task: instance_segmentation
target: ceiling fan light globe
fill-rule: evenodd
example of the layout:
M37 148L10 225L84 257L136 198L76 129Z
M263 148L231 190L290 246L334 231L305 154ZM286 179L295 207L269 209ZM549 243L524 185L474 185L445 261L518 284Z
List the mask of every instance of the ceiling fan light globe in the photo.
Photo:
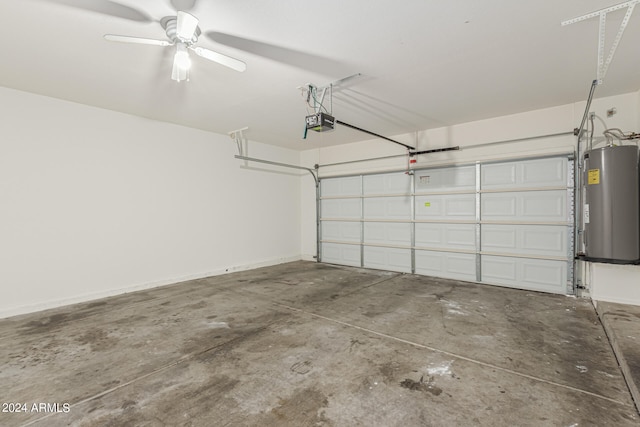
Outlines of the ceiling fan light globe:
M174 58L172 70L172 74L171 78L176 81L179 82L184 80L188 80L189 70L191 62L186 45L182 43L176 44L176 52Z
M175 63L172 68L172 72L171 79L177 82L186 81L190 80L189 79L189 72L187 69L179 68Z
M191 61L187 52L177 52L174 58L174 60L177 66L181 69L187 70L190 69L191 65Z
M176 53L174 57L174 64L179 68L185 70L189 70L191 66L191 62L187 48L184 44L180 43L176 47Z

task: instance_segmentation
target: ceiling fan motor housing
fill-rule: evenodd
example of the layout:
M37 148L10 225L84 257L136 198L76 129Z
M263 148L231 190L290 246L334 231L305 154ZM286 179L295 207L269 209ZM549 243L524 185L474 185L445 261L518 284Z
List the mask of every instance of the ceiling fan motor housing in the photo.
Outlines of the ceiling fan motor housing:
M197 42L198 38L201 33L199 26L197 26L193 34L192 38L188 40L184 40L178 37L177 32L177 16L167 16L161 19L161 24L164 29L167 36L173 43L182 42L189 46Z

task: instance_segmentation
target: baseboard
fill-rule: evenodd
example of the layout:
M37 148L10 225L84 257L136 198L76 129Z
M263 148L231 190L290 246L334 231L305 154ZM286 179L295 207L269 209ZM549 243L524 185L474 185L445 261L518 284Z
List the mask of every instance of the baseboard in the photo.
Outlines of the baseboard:
M281 257L263 260L256 262L232 266L195 274L182 276L163 280L132 285L126 287L85 294L68 298L64 298L11 308L0 309L0 319L51 309L74 304L86 302L108 297L170 285L186 281L221 275L291 262L303 260L302 255L292 255L294 256Z

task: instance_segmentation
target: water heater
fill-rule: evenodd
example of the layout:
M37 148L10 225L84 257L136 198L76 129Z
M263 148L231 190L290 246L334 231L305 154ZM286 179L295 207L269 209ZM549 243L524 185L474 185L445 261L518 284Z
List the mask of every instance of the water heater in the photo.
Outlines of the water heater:
M609 146L589 151L584 156L584 178L585 194L584 217L584 238L586 259L594 261L618 263L640 263L640 189L639 150L637 146Z

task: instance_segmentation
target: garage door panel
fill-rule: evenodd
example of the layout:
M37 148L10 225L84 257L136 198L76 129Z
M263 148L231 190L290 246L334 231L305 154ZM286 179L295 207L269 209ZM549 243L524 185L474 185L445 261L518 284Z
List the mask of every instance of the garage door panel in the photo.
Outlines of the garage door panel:
M489 283L502 285L524 289L564 294L566 292L567 270L568 263L564 261L530 259L526 258L504 257L482 255L481 262L482 281Z
M557 291L563 293L566 286L566 273L567 263L559 261L535 260L525 259L521 259L522 282L529 284L535 289L544 290L547 288L557 289Z
M415 268L417 274L429 275L439 277L445 272L444 263L445 265L445 256L448 253L432 251L415 250L415 256L416 264Z
M445 198L444 210L447 217L466 218L468 219L475 218L475 197L470 197L468 195L464 197L459 197L457 196Z
M562 190L554 191L538 191L521 194L519 198L519 213L525 218L552 221L566 221L567 214L566 210L567 204L567 192Z
M444 197L439 195L435 196L416 196L415 217L417 219L428 219L433 220L444 219L445 215Z
M475 250L475 224L454 224L432 223L417 223L415 226L415 246L420 247L439 248L444 249Z
M476 228L474 224L459 224L451 225L446 228L447 244L448 244L455 248L468 249L476 249L476 244L475 240Z
M565 226L490 224L483 224L481 231L481 245L482 251L489 252L496 252L511 253L523 255L550 256L560 256L565 257L568 253L568 228Z
M420 250L415 250L415 270L417 274L461 280L476 281L476 256L473 254L463 254L448 252L444 252Z
M518 170L518 180L520 184L531 187L548 186L564 186L567 182L567 158L549 158L545 159L532 160L520 162Z
M448 219L461 220L475 220L475 194L458 194L456 195L444 195L416 196L415 216L417 220L444 220Z
M482 189L513 186L516 184L516 165L513 163L508 163L506 164L490 164L481 166L481 187Z
M386 223L366 222L364 225L364 243L398 245L411 245L411 223Z
M496 226L488 225L483 225L481 229L481 247L483 251L495 251L502 252L514 250L518 247L517 236L517 232L514 226L504 226L500 225Z
M516 209L517 205L516 194L511 194L507 195L503 194L483 194L481 197L481 219L510 219L516 217L517 213Z
M377 247L364 246L364 267L394 271L407 273L411 273L411 249L404 249Z
M558 256L568 256L568 228L564 226L525 226L521 234L522 244L522 248L526 249L531 252L522 252L525 253Z
M451 274L451 277L456 277L461 279L475 281L476 277L475 271L476 265L476 256L471 254L460 254L450 253L446 255L447 265L447 272Z
M361 264L361 259L360 246L358 245L339 244L331 243L322 243L321 249L322 253L322 261L324 262L359 267Z
M321 229L321 236L322 240L329 240L349 242L356 243L360 242L361 227L360 222L323 221Z
M506 283L508 284L517 282L516 262L517 258L512 258L489 256L481 256L481 264L482 280L497 283Z
M411 204L410 196L401 196L399 197L376 197L364 199L364 219L375 219L410 220Z
M445 243L444 229L443 224L437 224L417 223L415 226L415 246L440 247L444 247Z
M543 221L552 222L567 222L567 192L563 190L550 190L548 191L536 191L493 193L483 193L481 196L481 220L490 220L517 221L524 222L528 221L537 222Z
M445 192L450 191L475 190L475 166L466 166L464 167L456 167L428 170L419 170L414 172L416 179L416 192Z
M321 208L322 218L337 218L360 219L361 215L361 199L327 199L322 201L322 210Z
M481 187L483 190L490 189L507 189L515 188L556 187L566 185L568 165L566 158L546 158L513 162L485 164L481 166Z
M397 173L393 174L373 175L363 176L363 187L365 195L386 194L410 194L411 190L411 180L409 175L402 173Z
M361 196L361 177L357 176L352 177L334 178L323 179L321 186L321 196L324 197Z

